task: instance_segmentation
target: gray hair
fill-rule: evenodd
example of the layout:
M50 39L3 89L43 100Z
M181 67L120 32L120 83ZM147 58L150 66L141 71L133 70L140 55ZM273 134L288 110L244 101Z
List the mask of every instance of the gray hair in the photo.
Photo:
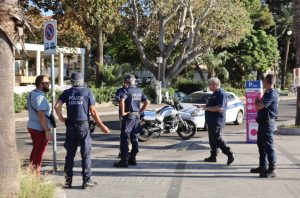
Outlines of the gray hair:
M212 77L214 78L210 78L208 81L208 83L212 83L216 84L216 85L218 89L221 88L221 84L220 80L216 77Z
M71 80L71 83L73 87L78 87L83 86L83 80L81 79L79 80Z

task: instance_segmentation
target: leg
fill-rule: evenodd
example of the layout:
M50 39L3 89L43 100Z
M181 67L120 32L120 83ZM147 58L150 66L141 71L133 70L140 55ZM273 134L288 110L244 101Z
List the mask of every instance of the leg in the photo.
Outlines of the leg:
M114 163L113 167L123 168L127 168L128 166L128 139L130 132L132 128L131 124L132 120L127 119L123 119L122 122L122 127L120 137L120 142L121 156L121 160L118 162Z
M210 157L204 159L205 162L216 162L217 152L218 152L217 147L216 140L214 132L214 127L210 125L208 125L208 130L209 142L211 150L211 154Z
M86 124L80 124L78 126L80 137L80 150L82 161L82 173L83 183L85 183L89 181L92 174L91 171L91 160L90 153L91 155L92 142L88 127L88 125Z
M30 158L32 164L34 168L37 172L37 175L41 174L40 173L41 164L42 160L42 157L48 143L48 141L46 138L45 132L29 129L31 136L33 140L33 147L32 152L30 156L31 160Z
M65 173L66 180L72 180L73 172L74 161L74 157L75 157L78 145L78 141L75 135L72 135L75 133L74 128L75 127L71 127L67 126L66 139L64 145L65 148L67 152L65 159L64 173Z
M268 158L269 166L269 170L275 170L276 168L276 155L274 145L274 136L273 136L275 129L275 122L270 122L268 128L268 132L266 136L266 151Z
M214 128L215 139L217 147L221 149L223 153L227 155L228 156L227 165L229 165L234 161L235 157L233 153L230 148L223 139L222 137L223 125L221 124L217 124Z
M136 119L134 125L134 129L131 131L130 136L130 140L132 144L132 148L129 158L128 163L131 165L137 165L136 160L136 156L139 151L138 144L138 138L140 130L140 120L138 119Z
M259 167L262 173L263 172L267 170L267 164L266 157L267 157L265 149L266 136L265 132L265 128L264 124L259 124L258 131L258 137L257 142L259 153Z

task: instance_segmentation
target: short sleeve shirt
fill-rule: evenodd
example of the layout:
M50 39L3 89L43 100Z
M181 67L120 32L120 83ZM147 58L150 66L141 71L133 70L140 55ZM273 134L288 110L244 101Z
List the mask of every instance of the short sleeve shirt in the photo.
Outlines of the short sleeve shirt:
M278 96L274 88L271 89L265 92L261 100L265 107L264 109L258 110L257 118L260 119L265 119L269 118L272 119L276 119L278 114Z
M208 107L218 106L224 109L224 111L218 112L205 111L205 120L207 124L218 124L225 125L226 117L227 100L225 92L221 89L218 89L218 90L214 92L206 105Z
M44 111L46 116L50 116L51 112L51 109L48 101L46 97L45 93L37 89L36 89L32 91L31 91L27 97L27 107L28 111L29 119L27 123L27 127L39 131L43 131L43 129L40 123L37 113L37 111ZM51 128L52 128L52 126L49 120L50 119L46 119L48 123L48 127Z
M95 101L94 97L92 93L88 88L82 87L73 87L69 89L68 89L63 92L59 98L59 99L62 103L66 103L67 111L67 118L72 121L88 121L89 119L89 107L93 105L95 105Z
M116 101L118 101L119 102L122 95L126 92L126 88L122 88L124 87L120 88L116 91L115 96Z
M141 89L136 87L137 86L131 86L127 88L123 95L121 95L121 99L124 99L125 101L125 112L138 112L140 109L140 104L141 102L145 102L147 99L147 97L146 97Z

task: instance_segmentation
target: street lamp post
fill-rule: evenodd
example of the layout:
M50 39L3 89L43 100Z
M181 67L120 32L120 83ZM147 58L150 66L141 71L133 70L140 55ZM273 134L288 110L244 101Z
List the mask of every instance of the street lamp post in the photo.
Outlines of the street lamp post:
M156 103L159 104L161 103L162 96L161 95L161 63L163 63L163 57L158 57L157 56L156 61L158 65L158 75L155 89L156 95Z
M292 33L291 29L290 31L289 29L287 32L287 39L286 48L285 59L284 64L282 69L281 84L281 90L284 90L285 86L285 78L287 67L288 58L289 50L290 41Z

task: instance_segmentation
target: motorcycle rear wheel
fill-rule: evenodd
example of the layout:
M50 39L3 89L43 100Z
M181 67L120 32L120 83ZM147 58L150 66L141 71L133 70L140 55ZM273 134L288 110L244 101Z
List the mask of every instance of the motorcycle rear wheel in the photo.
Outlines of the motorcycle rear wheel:
M188 139L192 138L195 134L197 130L195 123L190 120L183 120L187 123L188 127L187 129L182 123L179 127L177 131L177 133L180 137L184 139Z

